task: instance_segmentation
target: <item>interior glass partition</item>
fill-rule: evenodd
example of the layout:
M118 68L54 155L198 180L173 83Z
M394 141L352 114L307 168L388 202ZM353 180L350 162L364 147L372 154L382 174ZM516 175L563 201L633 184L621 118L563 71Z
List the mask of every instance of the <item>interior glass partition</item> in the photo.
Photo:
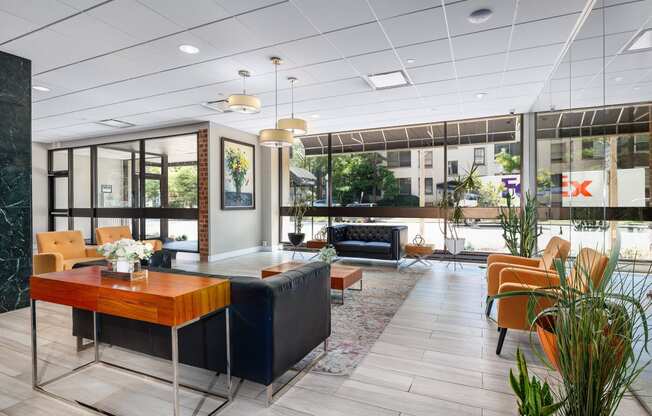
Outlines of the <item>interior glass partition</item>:
M197 134L186 134L177 136L137 140L50 151L50 186L50 230L81 230L88 243L95 243L94 229L99 226L129 226L134 238L156 238L164 241L164 248L185 252L198 252L198 187Z

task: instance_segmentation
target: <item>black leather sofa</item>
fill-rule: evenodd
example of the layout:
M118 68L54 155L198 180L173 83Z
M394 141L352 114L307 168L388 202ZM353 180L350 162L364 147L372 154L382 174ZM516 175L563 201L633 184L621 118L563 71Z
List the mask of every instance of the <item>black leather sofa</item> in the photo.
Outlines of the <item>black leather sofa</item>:
M366 258L370 259L393 260L398 264L405 253L405 246L407 239L407 226L373 225L344 224L328 227L328 243L333 245L338 255L342 257Z
M230 331L231 335L231 370L233 376L268 386L328 338L331 332L330 265L320 262L313 262L294 270L264 279L249 277L229 277L187 272L182 270L149 268L149 270L224 278L229 278L231 283ZM226 353L225 330L225 313L220 312L179 329L179 361L183 363L221 373L225 372ZM171 336L169 327L107 315L98 316L99 326L100 342L171 360ZM73 308L73 336L93 339L92 312Z

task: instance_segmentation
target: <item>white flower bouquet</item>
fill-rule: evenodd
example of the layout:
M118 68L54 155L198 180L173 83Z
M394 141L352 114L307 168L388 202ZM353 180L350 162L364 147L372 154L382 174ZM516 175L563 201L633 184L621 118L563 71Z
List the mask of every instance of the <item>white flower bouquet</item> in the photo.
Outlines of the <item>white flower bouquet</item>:
M152 245L148 243L144 243L129 239L122 239L115 242L105 244L98 247L97 251L106 258L112 261L114 271L127 273L134 271L134 264L142 260L149 259L153 253L153 249Z
M335 249L332 245L325 245L319 252L319 260L320 260L329 264L331 264L334 260L337 255L337 253Z

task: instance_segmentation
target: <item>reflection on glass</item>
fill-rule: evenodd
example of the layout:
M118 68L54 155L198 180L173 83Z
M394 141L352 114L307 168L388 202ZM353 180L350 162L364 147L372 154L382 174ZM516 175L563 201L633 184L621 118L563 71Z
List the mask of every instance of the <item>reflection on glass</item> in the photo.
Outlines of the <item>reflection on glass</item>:
M68 150L59 150L51 152L52 162L52 171L68 171Z
M91 208L91 171L90 148L80 148L78 149L73 149L73 196L74 200L73 206L76 208Z
M74 226L74 230L81 231L84 239L88 242L90 242L91 238L93 232L91 224L91 218L74 218L73 221Z
M186 251L198 251L198 222L195 220L168 220L168 238L164 243L164 248L173 250Z
M137 206L137 201L134 200L138 182L137 172L135 170L139 163L139 142L125 142L116 144L99 146L97 150L97 172L98 178L97 191L98 207L105 208L121 208Z
M145 219L145 239L152 239L161 237L161 219Z
M54 177L54 193L55 191L54 200L54 209L58 210L63 209L68 209L68 177Z
M68 230L68 217L55 216L54 219L54 231L63 231Z

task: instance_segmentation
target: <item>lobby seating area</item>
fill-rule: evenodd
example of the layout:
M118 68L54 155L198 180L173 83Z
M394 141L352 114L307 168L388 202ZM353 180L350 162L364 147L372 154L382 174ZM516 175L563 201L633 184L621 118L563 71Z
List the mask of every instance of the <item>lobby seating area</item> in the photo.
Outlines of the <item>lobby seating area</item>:
M0 416L637 416L652 415L652 145L652 0L398 0L31 0L0 3Z

